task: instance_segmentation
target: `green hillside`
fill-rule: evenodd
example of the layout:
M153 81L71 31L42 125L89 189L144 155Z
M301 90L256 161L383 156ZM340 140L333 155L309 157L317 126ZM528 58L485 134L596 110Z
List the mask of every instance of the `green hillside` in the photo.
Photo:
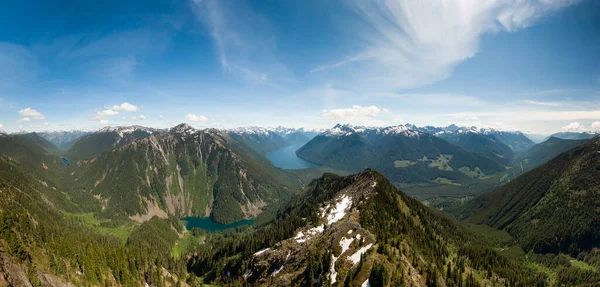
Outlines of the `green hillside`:
M484 177L505 170L501 164L485 156L468 151L433 135L416 131L402 126L373 129L337 125L332 129L314 138L296 152L298 156L311 162L341 170L348 170L357 172L366 168L372 168L382 173L394 183L432 183L455 184L460 185L461 181Z
M213 130L179 132L177 127L169 132L149 136L98 155L93 161L80 162L73 174L74 189L78 191L84 190L94 195L102 206L103 212L108 217L134 218L142 221L154 215L162 217L173 215L181 217L188 216L209 216L217 222L228 223L258 215L267 205L288 199L300 186L299 182L290 175L273 167L263 159L248 152L247 147L221 132Z
M507 231L516 238L523 248L537 252L563 252L574 255L597 247L600 240L600 215L597 209L600 204L600 139L596 138L587 143L561 154L547 163L517 178L509 183L474 200L463 208L461 216L471 222L482 223Z

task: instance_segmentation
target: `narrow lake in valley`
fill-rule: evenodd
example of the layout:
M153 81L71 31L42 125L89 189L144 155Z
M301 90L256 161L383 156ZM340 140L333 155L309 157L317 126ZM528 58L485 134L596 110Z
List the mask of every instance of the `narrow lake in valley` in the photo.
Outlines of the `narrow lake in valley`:
M245 225L253 225L254 219L241 220L230 224L220 224L215 222L208 217L185 217L180 219L184 222L186 227L189 231L194 228L198 228L206 230L210 232L220 231Z
M279 168L284 169L303 169L313 167L317 165L300 158L296 155L296 151L305 144L296 144L278 149L269 153L266 155L273 165Z

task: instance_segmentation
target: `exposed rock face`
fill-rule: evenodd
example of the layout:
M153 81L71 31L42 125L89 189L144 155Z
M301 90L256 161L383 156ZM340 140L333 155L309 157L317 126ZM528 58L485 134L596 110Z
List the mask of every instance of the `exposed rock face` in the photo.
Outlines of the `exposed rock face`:
M4 286L27 287L32 287L32 286L26 273L21 266L17 264L9 257L2 253L0 255L0 277L3 279L0 279L0 285L5 284Z
M92 162L80 162L80 166L75 170L74 179L79 187L103 199L103 204L108 212L124 213L136 221L144 221L155 215L165 217L169 215L182 216L201 216L210 215L216 222L227 223L256 216L261 213L264 207L268 204L289 198L292 192L299 188L298 182L282 171L275 169L269 164L241 150L241 145L225 133L215 130L204 130L198 131L188 126L179 125L169 132L153 134L101 154Z

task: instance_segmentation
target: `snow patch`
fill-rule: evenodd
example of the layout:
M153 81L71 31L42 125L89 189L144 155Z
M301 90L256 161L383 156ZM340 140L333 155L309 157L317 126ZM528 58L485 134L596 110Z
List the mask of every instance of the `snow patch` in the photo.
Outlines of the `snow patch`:
M297 243L302 243L306 241L307 239L304 237L309 236L313 236L317 234L321 233L324 231L325 227L324 225L319 225L321 226L313 227L306 231L306 234L303 234L305 233L301 231L297 233L297 235L292 239L295 239Z
M337 260L337 256L336 258L332 253L332 258L330 268L330 278L331 284L335 283L336 281L337 273L335 270L335 264Z
M369 279L365 280L362 284L361 287L369 287L371 286L369 282Z
M356 265L360 260L361 256L369 250L373 245L374 244L368 244L367 246L363 247L357 251L352 255L349 258L348 256L348 260L352 261L353 265Z
M339 243L342 250L340 254L340 255L347 251L354 240L354 238L346 239L348 238L342 238Z
M345 215L345 211L350 208L352 202L351 198L346 195L341 196L341 201L337 203L335 207L331 210L327 216L327 220L329 226L330 225L342 219Z
M266 248L261 250L260 250L255 253L254 252L254 256L258 256L264 253L265 252L269 251L270 249L271 248Z
M284 266L283 264L279 269L273 271L271 275L273 277L275 276L283 270Z

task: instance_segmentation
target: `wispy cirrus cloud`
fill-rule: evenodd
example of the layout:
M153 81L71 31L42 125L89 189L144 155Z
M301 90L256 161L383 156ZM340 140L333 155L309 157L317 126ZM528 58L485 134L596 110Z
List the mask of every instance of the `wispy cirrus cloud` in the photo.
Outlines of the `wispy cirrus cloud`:
M193 6L199 21L205 25L213 40L215 49L218 55L220 64L224 70L240 76L252 84L272 84L280 78L289 78L290 71L277 58L275 54L276 40L270 24L265 18L251 9L248 4L241 2L232 3L226 1L210 0L193 0Z
M532 105L543 106L549 106L553 107L562 106L563 104L564 103L556 102L547 102L541 101L527 100L523 100L524 103Z
M40 67L36 56L30 50L23 46L11 43L0 42L0 88L4 88L22 84L35 78Z
M311 70L339 78L340 82L352 83L355 88L365 88L385 90L416 88L442 80L450 76L455 66L479 52L479 41L482 35L499 31L513 32L530 26L548 14L579 1L576 0L511 1L501 0L479 1L474 0L438 1L420 1L402 0L386 1L364 0L341 1L358 17L357 25L346 25L352 35L357 35L357 51L336 62L328 63Z

